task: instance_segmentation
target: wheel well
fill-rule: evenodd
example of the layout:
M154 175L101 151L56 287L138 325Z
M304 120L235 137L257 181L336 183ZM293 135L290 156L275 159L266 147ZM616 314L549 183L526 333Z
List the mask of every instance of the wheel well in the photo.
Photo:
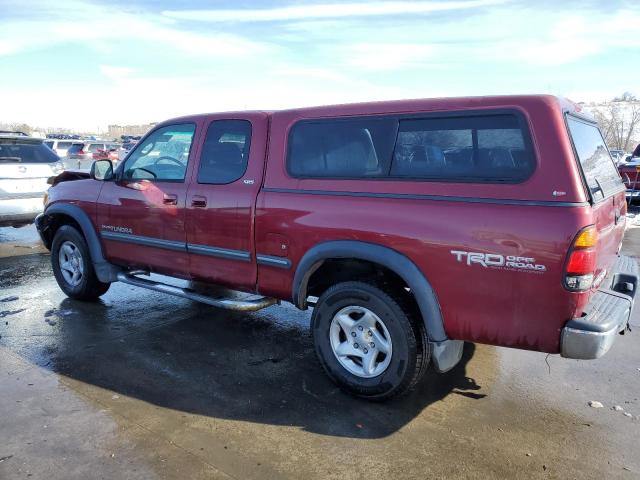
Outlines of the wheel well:
M419 307L405 280L392 270L380 264L364 260L350 258L326 259L313 273L307 281L306 297L320 297L328 288L338 283L346 281L361 281L374 284L392 294L401 296L419 312Z
M47 224L47 228L42 233L46 248L50 248L57 230L64 225L69 225L74 227L80 234L84 236L83 231L78 222L72 217L68 215L60 213L55 213L50 215Z

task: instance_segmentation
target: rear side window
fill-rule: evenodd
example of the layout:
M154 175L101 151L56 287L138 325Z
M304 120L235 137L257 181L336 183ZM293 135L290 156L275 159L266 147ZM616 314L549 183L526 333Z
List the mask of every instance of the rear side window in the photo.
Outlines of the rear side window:
M68 149L72 144L72 142L58 142L57 147L57 148L64 149Z
M356 119L298 123L290 134L288 166L290 174L295 177L356 178L391 178L442 181L473 182L519 182L529 177L535 167L535 160L528 139L517 116L512 114L436 118Z
M44 143L22 144L6 144L0 143L0 164L5 163L54 163L59 161L59 157L48 147Z
M622 180L610 155L600 131L595 124L588 123L571 116L567 116L567 121L572 140L588 186L594 199L601 199L622 188Z
M387 176L397 130L397 119L350 119L299 123L293 127L290 137L288 167L291 174L295 177L317 177L340 178L383 177Z
M391 170L391 176L453 181L504 182L519 182L529 177L534 167L534 158L515 114L465 117L401 120Z
M251 122L244 120L221 120L210 123L202 150L197 180L200 184L226 184L234 182L243 176L247 169L251 138Z

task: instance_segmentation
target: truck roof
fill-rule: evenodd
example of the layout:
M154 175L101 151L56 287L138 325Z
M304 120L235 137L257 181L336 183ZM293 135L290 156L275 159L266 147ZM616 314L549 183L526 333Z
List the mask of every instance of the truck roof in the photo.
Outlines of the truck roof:
M173 123L177 121L192 121L214 115L227 115L231 118L241 117L250 114L258 114L269 116L276 114L289 113L294 116L311 117L344 116L358 114L407 113L418 111L463 110L477 108L497 108L522 105L535 103L558 107L565 111L584 115L581 106L563 97L543 94L535 95L474 96L464 97L449 97L377 101L317 106L313 106L279 110L252 110L202 113L169 119L160 124Z

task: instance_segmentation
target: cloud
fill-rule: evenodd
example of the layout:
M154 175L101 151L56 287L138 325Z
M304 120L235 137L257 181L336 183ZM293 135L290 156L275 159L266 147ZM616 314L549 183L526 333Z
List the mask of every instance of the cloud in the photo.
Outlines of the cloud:
M576 100L613 96L634 88L633 81L640 73L635 57L640 49L640 3L626 3L624 7L593 10L593 2L583 6L517 1L501 2L492 1L412 2L382 1L327 4L330 0L288 1L296 7L213 9L198 13L162 14L150 7L72 0L53 2L46 0L0 0L0 69L6 91L0 120L23 121L39 125L68 126L89 130L112 123L142 123L200 111L285 108L319 104L415 97L539 92L566 93ZM51 98L83 98L101 102L101 109L63 109ZM68 66L67 58L77 58L83 72ZM621 73L612 73L612 65L621 65ZM239 25L235 21L257 22Z
M265 22L331 18L424 14L446 11L480 8L504 3L504 0L456 0L452 1L382 1L314 4L258 9L210 9L188 10L168 10L161 12L164 16L175 19L183 20L213 22Z
M34 14L28 17L4 18L0 20L0 56L14 55L21 52L49 48L56 45L76 43L92 47L97 50L105 50L112 42L153 45L171 51L179 51L192 56L237 58L242 56L261 55L273 50L273 46L260 42L250 40L242 36L225 32L185 30L176 26L174 21L149 12L141 13L89 2L73 1L49 3L42 1L31 2L30 7Z
M135 69L127 67L116 66L110 65L99 65L99 69L102 74L106 77L112 80L117 80L126 77L128 77L134 73Z
M423 66L426 60L432 57L434 50L433 46L427 44L397 43L377 43L360 43L346 46L342 54L344 63L350 67L372 71L398 70Z

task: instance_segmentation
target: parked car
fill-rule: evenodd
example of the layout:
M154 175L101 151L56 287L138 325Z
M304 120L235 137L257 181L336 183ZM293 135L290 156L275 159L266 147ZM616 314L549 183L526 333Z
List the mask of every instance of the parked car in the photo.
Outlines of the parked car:
M88 142L85 146L85 150L93 154L93 159L101 159L100 157L104 156L104 152L108 152L115 149L119 148L118 144L106 142Z
M92 152L92 159L95 160L109 159L116 163L119 159L118 151L120 147L120 145L112 143L91 143L88 148L89 151Z
M0 130L0 135L22 136L28 136L30 135L22 131L6 130Z
M288 300L301 309L314 306L311 327L315 349L324 370L344 390L369 399L383 399L410 390L422 377L430 364L438 373L450 370L460 360L464 341L554 353L573 359L596 359L608 351L618 334L627 329L639 275L635 259L619 256L626 220L625 188L595 121L572 103L552 96L514 96L384 102L267 112L245 112L189 116L166 121L147 134L115 170L109 160L95 162L90 174L57 176L37 226L44 243L51 251L53 271L62 290L73 299L96 300L118 281L235 310L252 311ZM212 297L196 289L181 288L146 277L150 272L232 288L249 296Z
M47 179L61 172L62 166L57 155L43 144L42 139L12 134L0 134L0 227L11 226L17 227L27 224L32 223L36 216L43 211L43 196L48 188Z
M62 159L65 169L80 170L89 170L93 161L93 154L85 150L85 144L81 142L74 142L68 149L66 155Z
M48 139L44 141L44 144L50 148L61 158L66 156L69 148L76 142L72 140Z
M614 161L614 162L618 163L624 156L627 153L623 150L617 149L610 149L610 153Z
M623 164L632 161L633 158L631 154L627 153L625 153L619 158L618 163L619 164Z
M118 151L118 161L122 161L133 148L136 144L136 142L128 141L130 142L123 142Z

